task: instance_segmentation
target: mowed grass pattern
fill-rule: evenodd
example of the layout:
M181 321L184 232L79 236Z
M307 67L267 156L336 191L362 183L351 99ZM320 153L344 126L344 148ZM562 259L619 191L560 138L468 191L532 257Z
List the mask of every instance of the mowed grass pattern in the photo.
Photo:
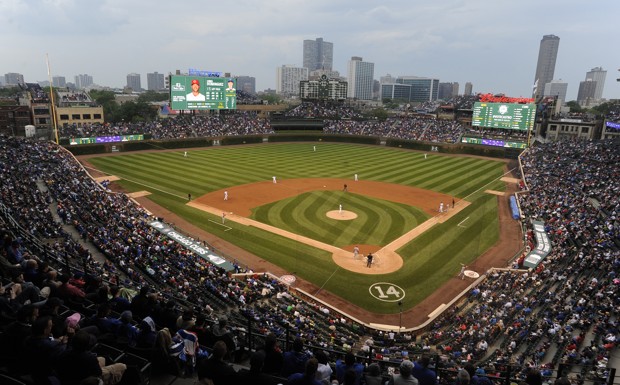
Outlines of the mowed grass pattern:
M429 216L417 208L407 205L340 191L314 191L259 207L254 210L252 218L289 231L340 247L355 244L385 245L391 241L425 221ZM344 210L350 210L358 215L357 219L344 221L328 218L325 213L332 210L337 210L342 203Z
M97 168L122 178L121 185L129 191L148 190L153 194L149 198L164 207L186 218L205 230L233 243L373 312L394 313L398 311L392 303L379 302L367 293L370 284L380 281L392 282L405 289L404 308L412 307L450 278L457 274L461 263L469 263L494 243L498 237L497 212L497 197L479 192L488 189L504 191L504 183L496 181L503 173L504 162L470 157L446 156L430 152L425 160L424 153L377 146L329 143L287 143L223 147L188 151L189 157L183 158L183 151L169 152L139 153L89 159ZM232 231L224 232L222 227L208 221L218 218L185 205L188 192L195 197L226 187L269 180L275 174L279 179L298 178L352 178L356 172L361 179L408 185L469 199L472 204L454 217L406 245L399 251L405 262L401 271L384 276L366 276L339 269L332 261L328 253L255 228L231 224ZM400 215L392 214L393 223L379 229L371 227L381 215L371 209L367 210L368 219L350 232L343 228L329 243L340 246L355 243L382 243L405 232L405 226L421 221L419 210L350 193L351 205L389 207ZM280 227L315 238L318 231L310 229L302 222L319 220L317 204L333 205L338 192L309 193L259 208L254 213L256 219L271 223L281 223ZM467 217L464 227L456 226Z

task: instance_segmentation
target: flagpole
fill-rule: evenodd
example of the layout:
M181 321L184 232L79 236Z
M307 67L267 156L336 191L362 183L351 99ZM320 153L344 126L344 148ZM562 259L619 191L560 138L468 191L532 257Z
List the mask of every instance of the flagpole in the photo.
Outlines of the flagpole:
M53 128L55 136L56 144L59 144L59 139L58 135L57 122L55 107L53 87L53 82L52 80L50 67L48 54L46 52L46 62L47 68L48 78L50 85L50 94L51 106L50 104L52 116Z

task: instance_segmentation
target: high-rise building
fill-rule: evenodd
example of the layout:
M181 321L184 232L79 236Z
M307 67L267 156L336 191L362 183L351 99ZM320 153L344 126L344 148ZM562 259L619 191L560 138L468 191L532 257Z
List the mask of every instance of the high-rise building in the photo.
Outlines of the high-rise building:
M579 86L577 100L580 104L584 105L595 99L595 94L597 86L597 81L590 79L584 80L586 81L581 81Z
M411 90L412 86L408 84L388 83L381 83L381 99L390 99L403 100L410 101L411 97Z
M468 96L472 95L473 91L473 85L471 82L467 82L465 83L464 92L463 96Z
M158 73L157 71L153 73L147 73L147 90L157 91L164 90L165 88L164 74Z
M373 96L374 74L374 63L366 62L363 61L362 57L357 57L353 56L348 64L348 98L356 98L362 100L372 100Z
M320 69L331 70L333 67L333 43L323 41L323 38L318 38L315 40L303 40L303 67L308 68L309 71L319 70Z
M276 93L285 96L296 96L300 94L300 82L304 80L308 80L308 68L302 67L298 67L291 65L282 65L281 67L277 67L276 72Z
M55 87L63 88L66 87L66 80L64 76L56 76L52 77L52 85Z
M458 95L459 86L459 82L441 82L438 86L438 99L445 100L447 100Z
M412 86L411 93L411 101L415 101L420 102L437 100L438 98L439 79L428 78L413 76L399 76L396 81L398 84L408 84Z
M75 88L78 89L83 89L93 84L93 77L89 75L85 74L80 74L75 76Z
M247 76L238 76L237 79L237 89L238 89L251 94L256 94L256 81L255 77Z
M390 74L386 74L388 75L382 76L380 78L380 83L383 84L392 84L396 83L396 78L395 78Z
M3 82L7 85L13 85L24 84L24 78L23 74L17 73L6 73L4 76L5 81Z
M606 76L607 71L602 69L602 67L594 67L590 71L586 73L586 81L589 80L596 81L596 87L593 98L596 100L602 99L602 97Z
M545 85L553 80L560 39L558 36L552 35L544 35L540 43L539 53L534 81L533 97L536 98L543 94Z
M544 88L543 96L553 96L553 97L557 96L558 99L562 101L566 101L567 87L568 83L564 82L560 79L558 80L553 80L545 85Z
M140 91L142 90L141 85L141 78L140 74L135 73L131 73L127 75L127 82L126 86L134 91Z

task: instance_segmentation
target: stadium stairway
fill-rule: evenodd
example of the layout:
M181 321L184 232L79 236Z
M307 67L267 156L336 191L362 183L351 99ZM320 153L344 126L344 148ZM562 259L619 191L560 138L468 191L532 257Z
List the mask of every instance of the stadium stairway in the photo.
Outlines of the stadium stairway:
M83 240L81 236L74 226L67 224L63 224L62 228L66 233L70 235L73 240L89 251L94 260L102 264L106 261L105 256L90 242ZM52 216L57 223L63 223L63 222L58 214L57 207L57 201L53 200L48 206L52 215ZM46 192L47 188L42 180L37 181L38 187L41 192Z

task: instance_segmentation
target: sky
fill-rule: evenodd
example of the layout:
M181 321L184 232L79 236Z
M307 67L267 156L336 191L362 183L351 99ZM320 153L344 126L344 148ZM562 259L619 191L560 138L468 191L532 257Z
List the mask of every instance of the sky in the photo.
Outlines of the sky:
M579 83L590 69L599 66L608 71L603 96L608 99L620 97L620 30L618 24L620 0L513 1L503 0L304 0L238 0L229 2L137 0L0 0L0 76L8 72L23 73L26 82L47 81L46 54L53 76L65 76L71 83L77 74L90 74L96 84L113 87L125 87L127 73L141 73L142 88L146 88L146 73L155 71L166 74L179 70L186 73L189 68L230 73L234 76L252 76L256 78L257 91L275 87L276 68L283 65L303 66L303 40L321 37L334 45L334 69L346 76L348 62L353 55L375 64L375 80L384 75L434 77L443 82L459 82L461 94L467 81L472 83L474 92L504 93L509 96L531 96L540 41L544 35L552 34L561 37L554 78L568 82L568 100L576 99Z

